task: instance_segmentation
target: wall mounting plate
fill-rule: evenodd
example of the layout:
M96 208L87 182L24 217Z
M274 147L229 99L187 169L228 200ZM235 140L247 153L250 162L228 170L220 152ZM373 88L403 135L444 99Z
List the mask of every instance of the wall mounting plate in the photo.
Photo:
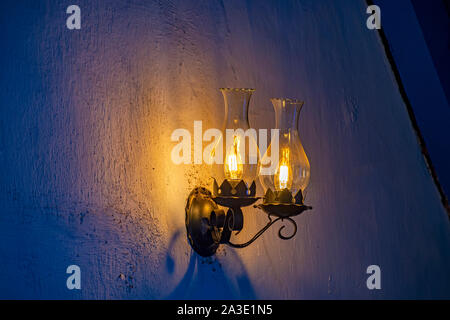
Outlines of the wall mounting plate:
M215 222L217 216L223 215L223 210L219 209L216 203L212 199L211 192L205 188L201 187L197 187L189 194L185 210L185 218L187 237L192 248L200 255L205 257L214 255L219 245L220 239L220 231L211 221Z

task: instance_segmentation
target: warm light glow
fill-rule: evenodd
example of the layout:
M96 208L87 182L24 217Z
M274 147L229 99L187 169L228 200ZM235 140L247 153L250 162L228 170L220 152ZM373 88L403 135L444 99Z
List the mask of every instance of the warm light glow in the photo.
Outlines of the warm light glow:
M277 171L274 177L275 187L278 192L284 189L290 189L292 185L293 180L293 176L292 171L290 164L290 150L287 148L282 149L281 155L281 159L279 159L279 166Z
M283 165L280 166L279 183L280 189L282 189L287 188L287 184L289 175L288 170L289 170L288 167L289 166Z
M240 145L240 141L238 136L234 136L233 144L227 152L224 166L226 179L231 180L241 180L243 175L243 163L240 154L239 149Z

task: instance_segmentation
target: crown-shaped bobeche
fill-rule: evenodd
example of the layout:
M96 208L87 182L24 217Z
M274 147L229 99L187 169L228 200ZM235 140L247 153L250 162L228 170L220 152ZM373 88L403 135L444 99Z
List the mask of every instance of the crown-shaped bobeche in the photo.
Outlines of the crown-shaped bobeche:
M229 180L225 179L219 187L216 180L214 178L213 185L213 195L215 196L228 197L226 196L235 197L254 197L256 194L256 185L254 180L252 183L249 189L246 183L242 180L236 183L232 184Z
M294 198L291 193L288 189L284 189L280 191L276 191L274 192L269 188L266 193L263 199L264 204L265 203L274 203L293 204L297 204L302 205L303 203L303 197L302 192L300 189L295 196Z
M213 200L218 204L227 207L244 207L252 204L260 198L255 197L256 193L256 185L254 180L248 188L246 183L242 180L236 183L235 182L231 183L229 180L225 179L219 187L217 182L214 178L213 185Z
M273 191L269 188L266 193L263 199L263 204L255 206L266 212L267 214L280 217L289 217L297 215L301 213L306 210L312 209L312 207L303 204L303 195L300 189L294 197L293 197L291 192L287 188L280 191Z

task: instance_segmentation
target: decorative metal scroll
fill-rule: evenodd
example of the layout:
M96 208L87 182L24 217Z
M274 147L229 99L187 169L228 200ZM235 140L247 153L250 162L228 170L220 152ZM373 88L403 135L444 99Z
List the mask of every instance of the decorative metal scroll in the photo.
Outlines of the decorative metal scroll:
M275 223L280 220L283 222L285 220L289 221L294 227L293 233L290 235L286 236L282 234L282 231L285 227L285 225L281 226L281 227L278 232L278 236L282 239L284 240L288 240L292 238L296 235L297 231L297 225L295 221L291 218L287 217L279 217L274 220L273 221L271 215L268 215L269 221L259 232L257 232L253 238L246 242L241 244L235 244L229 241L226 243L230 246L236 248L243 248L248 246L254 242L257 239L268 229Z

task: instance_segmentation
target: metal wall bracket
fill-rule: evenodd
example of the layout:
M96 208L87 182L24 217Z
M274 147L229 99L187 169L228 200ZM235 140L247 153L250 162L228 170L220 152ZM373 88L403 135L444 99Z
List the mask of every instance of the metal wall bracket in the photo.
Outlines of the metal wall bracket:
M262 204L253 207L261 209L268 215L269 222L248 241L241 244L236 244L230 241L233 232L239 233L243 229L244 223L244 217L241 207L251 205L260 198L220 197L214 196L210 191L202 187L197 187L189 194L185 210L185 220L188 240L194 250L201 256L209 256L214 255L220 244L226 244L235 248L243 248L250 245L275 223L279 221L283 222L287 221L293 225L294 228L293 233L287 236L282 234L282 230L286 227L284 225L280 228L278 234L281 239L286 240L293 238L297 231L297 224L291 217L299 214L304 211L312 208L304 205L300 202L288 204L284 203L267 203L266 201ZM220 208L219 205L228 207L227 212Z

